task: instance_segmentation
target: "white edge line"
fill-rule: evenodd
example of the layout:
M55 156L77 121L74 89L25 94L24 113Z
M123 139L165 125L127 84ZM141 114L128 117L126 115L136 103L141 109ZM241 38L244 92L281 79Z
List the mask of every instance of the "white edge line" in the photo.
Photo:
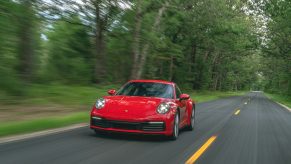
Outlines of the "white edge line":
M53 129L47 130L36 132L25 134L17 135L13 136L5 137L0 138L0 144L16 141L28 139L41 136L45 136L45 135L58 133L67 131L83 127L88 126L88 124L86 123L79 123L81 124L77 124L60 128Z
M290 112L291 112L291 108L287 107L287 106L276 101L275 101L269 97L265 95L264 96L271 101L275 102L276 103Z
M278 102L275 102L278 104L289 111L290 112L291 112L291 108L290 108L287 106Z

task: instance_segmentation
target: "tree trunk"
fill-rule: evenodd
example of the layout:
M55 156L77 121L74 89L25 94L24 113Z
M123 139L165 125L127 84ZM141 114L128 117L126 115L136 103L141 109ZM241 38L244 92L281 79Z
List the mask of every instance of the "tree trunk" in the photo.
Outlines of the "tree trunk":
M192 66L193 68L196 61L196 43L194 42L192 46L191 55Z
M214 57L212 62L212 66L209 68L213 68L211 69L212 71L212 88L213 90L217 90L218 76L218 70L217 72L216 67L219 63L219 53L217 53Z
M139 63L137 66L136 79L140 79L142 75L144 67L144 66L146 62L147 53L149 48L149 43L148 43L143 47Z
M172 81L173 80L173 76L174 64L174 59L173 54L170 59L170 63L169 72L169 81Z
M210 51L206 51L204 56L203 61L206 62L210 53Z
M19 43L19 71L21 78L27 82L31 80L32 75L34 51L33 50L33 39L34 35L33 30L33 16L34 16L32 12L32 3L30 0L26 0L22 2L22 4L26 12L20 19L20 24Z
M194 69L194 67L196 60L196 43L194 42L191 47L191 50L189 60L188 59L189 65L189 69L188 70L190 74Z
M150 44L148 41L143 47L143 48L140 55L138 55L134 54L134 58L133 69L134 69L131 78L134 79L139 79L141 78L148 53L148 50L150 46ZM162 16L166 9L166 8L169 4L168 2L164 2L166 3L160 8L157 16L151 30L152 32L156 31L158 27L160 24ZM140 23L140 25L138 22L138 20L136 20L136 27L137 29L134 31L139 33L138 36L140 35L141 18L139 19ZM140 42L139 41L140 37L136 37L136 35L135 34L134 41L135 42L139 45ZM138 8L140 7L140 0L138 2ZM141 9L138 9L137 10L137 14L139 13ZM135 39L138 39L138 42L136 42L137 40ZM140 51L135 50L138 52ZM140 47L135 47L138 48ZM137 25L139 24L139 26ZM137 57L137 61L136 59Z
M96 22L96 38L95 43L96 53L95 72L95 82L100 83L106 76L106 68L105 51L105 40L104 31L104 27L106 23L106 20L102 20L100 10L101 0L96 0L94 4L95 8Z
M213 86L213 90L216 91L217 90L218 80L218 75L216 73L214 76Z
M163 74L163 62L160 62L160 64L159 75L162 76Z
M226 85L223 85L225 81L225 77L226 77L225 73L221 73L220 71L220 75L219 86L219 90L222 91L223 87L224 86Z
M137 0L136 5L137 6L135 18L135 25L133 39L132 49L133 57L133 63L131 71L131 79L137 79L137 72L139 63L140 53L140 35L141 29L142 17L142 13L141 6L142 0Z
M197 66L195 67L196 64L196 58L197 46L196 42L193 42L192 46L191 47L190 62L190 74L191 72L193 75L194 81L192 81L192 88L195 89L199 88L200 87L199 84L199 80L202 78L199 76L203 76L201 75L203 74L199 73L198 76L194 74L193 73L193 72L200 71L198 72L202 71L200 70L195 70L195 68L197 69Z

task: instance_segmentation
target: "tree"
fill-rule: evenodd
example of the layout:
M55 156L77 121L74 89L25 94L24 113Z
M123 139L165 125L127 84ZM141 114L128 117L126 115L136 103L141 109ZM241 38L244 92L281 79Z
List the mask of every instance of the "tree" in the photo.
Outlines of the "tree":
M273 92L280 93L286 95L291 95L291 49L291 19L290 21L291 13L290 9L291 7L291 2L282 0L278 1L270 0L272 1L264 1L262 5L257 4L263 12L264 16L270 19L266 20L268 30L265 33L266 38L262 46L262 53L264 57L262 60L265 64L262 70L263 75L265 79L265 89Z
M20 7L20 9L22 14L19 14L17 18L19 23L19 30L18 34L19 40L19 67L18 69L21 76L23 80L28 81L30 81L32 77L34 67L35 51L36 48L34 47L36 44L35 38L36 34L35 31L37 23L36 22L36 17L35 12L33 8L33 5L34 1L30 0L20 0L21 9Z
M85 84L91 82L91 77L94 67L94 62L92 62L93 56L90 50L91 50L89 37L86 30L84 26L74 26L72 27L70 23L60 20L55 23L52 30L48 34L48 52L47 71L45 76L48 81L59 81L65 83L70 83ZM80 23L82 21L76 16L72 16L69 20Z
M136 5L135 25L134 31L134 35L132 47L133 51L133 63L131 75L131 79L140 79L142 75L145 63L148 55L148 51L150 46L149 40L146 40L146 41L143 46L140 45L142 37L141 36L141 25L143 20L144 14L142 10L143 1L139 0L137 0ZM161 22L162 17L167 8L170 2L166 1L161 5L159 9L157 14L154 20L154 22L149 32L152 33L156 31L159 26ZM147 8L143 10L148 10Z
M44 3L41 7L50 13L49 16L47 14L43 14L45 18L53 19L62 17L62 20L70 23L73 25L80 25L85 26L89 29L91 34L94 36L95 48L95 57L94 81L99 83L106 78L107 74L106 59L106 53L107 33L120 13L119 10L121 7L119 6L126 6L125 1L113 0L83 0L79 1L63 0L52 0L53 3L47 4L49 3ZM72 14L78 14L81 18L82 22L75 22L67 19L67 16L70 16ZM68 6L64 9L63 6Z

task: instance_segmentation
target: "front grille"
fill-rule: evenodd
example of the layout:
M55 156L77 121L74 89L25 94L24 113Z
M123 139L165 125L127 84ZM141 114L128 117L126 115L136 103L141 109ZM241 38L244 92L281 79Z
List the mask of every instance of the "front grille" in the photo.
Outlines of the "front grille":
M164 122L133 122L117 121L102 119L96 119L92 118L91 121L91 125L100 127L105 128L111 128L129 130L134 130L151 131L163 131L165 130L165 126Z
M117 121L106 121L107 123L111 125L112 128L121 129L133 130L137 130L140 129L140 125L142 124L138 123L125 122Z

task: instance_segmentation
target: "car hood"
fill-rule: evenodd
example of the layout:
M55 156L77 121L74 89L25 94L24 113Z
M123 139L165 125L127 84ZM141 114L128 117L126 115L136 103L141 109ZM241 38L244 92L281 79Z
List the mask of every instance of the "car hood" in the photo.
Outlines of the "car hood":
M161 102L164 102L168 100L163 98L149 97L129 96L108 96L103 98L106 100L105 109L108 114L117 116L121 117L125 116L142 118L153 115L157 113L156 110L158 106Z

